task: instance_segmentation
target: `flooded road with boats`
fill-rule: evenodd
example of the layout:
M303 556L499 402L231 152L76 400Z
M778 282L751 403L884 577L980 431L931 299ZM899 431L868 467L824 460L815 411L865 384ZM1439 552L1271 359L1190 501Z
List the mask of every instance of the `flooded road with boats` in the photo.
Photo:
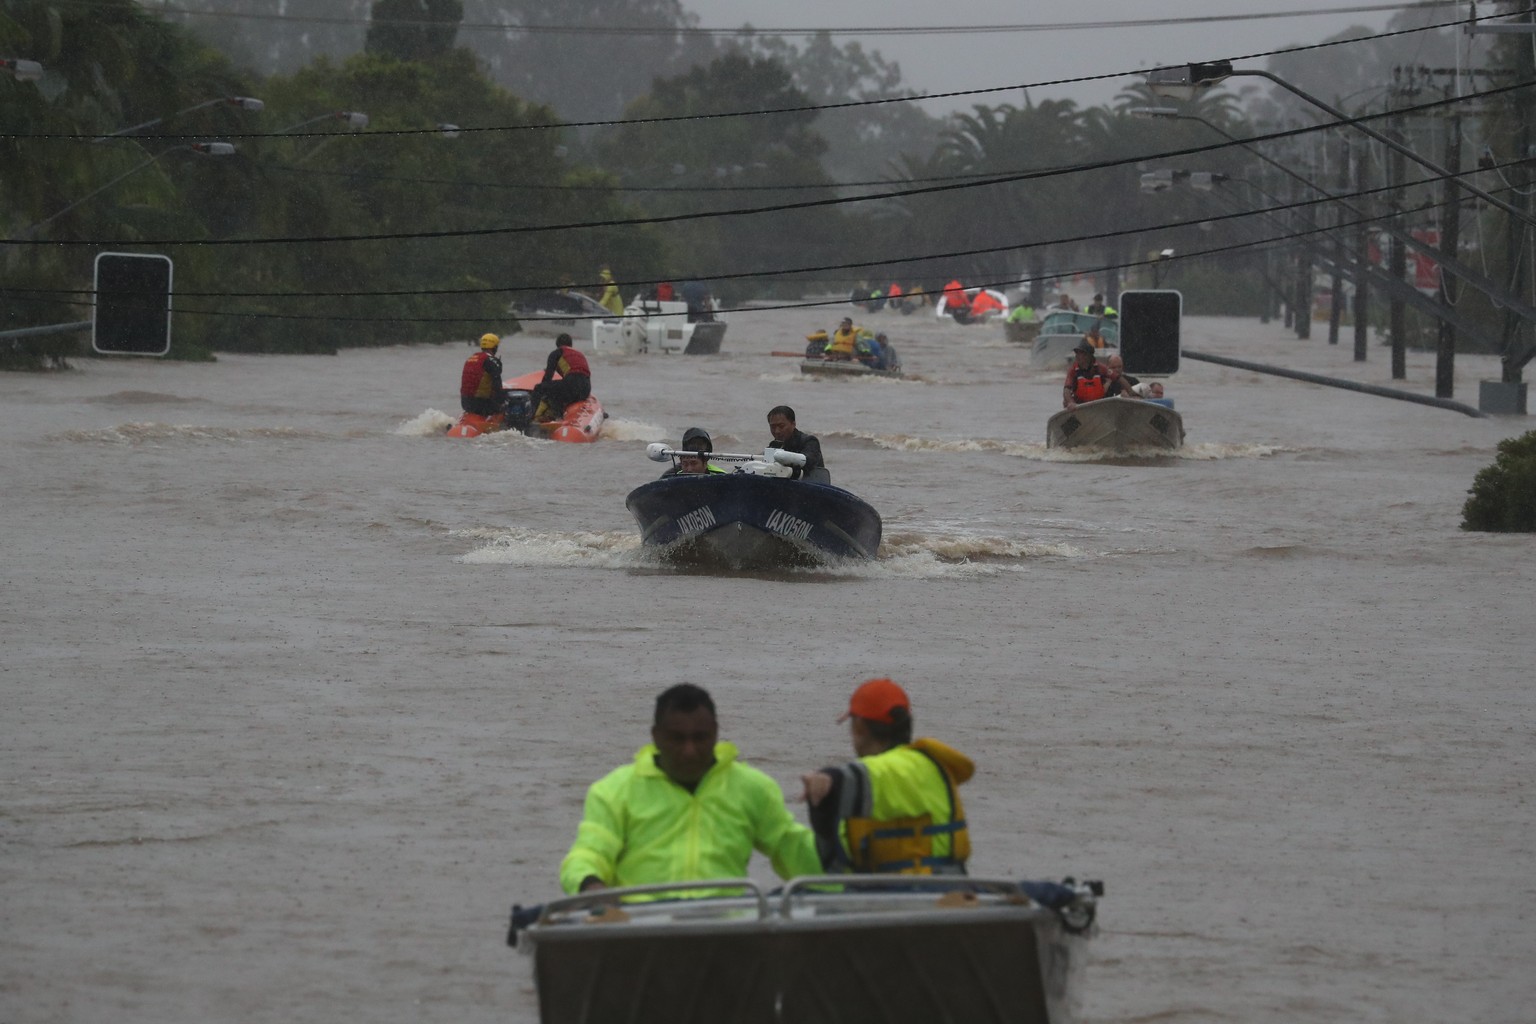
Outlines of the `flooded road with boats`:
M508 906L552 898L587 786L646 742L654 695L679 680L708 687L741 754L793 792L800 772L852 756L837 717L859 680L890 674L912 694L916 726L976 760L965 794L977 876L1104 879L1107 887L1080 1013L1089 1022L1526 1021L1536 988L1530 852L1536 840L1530 610L1536 600L1536 537L1462 533L1459 512L1474 475L1528 419L1486 419L1191 361L1166 383L1188 433L1183 450L1139 459L1046 449L1045 422L1061 405L1061 374L1035 369L999 325L960 326L927 313L860 315L900 349L904 380L805 377L787 351L846 314L839 306L732 312L720 355L593 356L593 391L613 418L597 444L563 445L509 435L445 439L466 347L422 345L321 357L224 356L210 365L84 359L68 374L0 374L5 724L0 732L0 1018L8 1022L149 1020L529 1022L537 1013L526 962L504 945ZM767 410L782 403L821 441L833 479L881 511L885 537L878 560L780 573L675 572L642 552L624 495L659 474L644 447L702 425L723 451L761 451ZM1374 343L1363 367L1319 325L1304 342L1274 322L1186 317L1186 348L1433 393L1433 355L1410 352L1408 381L1390 381L1388 351ZM542 366L549 339L512 335L500 349L509 377ZM1472 405L1495 359L1460 356L1455 397Z

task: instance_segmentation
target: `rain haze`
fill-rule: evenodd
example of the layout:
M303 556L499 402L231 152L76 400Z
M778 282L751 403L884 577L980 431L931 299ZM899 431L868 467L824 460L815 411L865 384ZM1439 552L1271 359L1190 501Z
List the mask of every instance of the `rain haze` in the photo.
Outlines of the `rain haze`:
M907 34L837 33L840 46L853 41L900 64L905 86L927 94L1040 83L1030 98L1071 98L1083 107L1107 103L1134 77L1056 85L1045 83L1122 72L1128 75L1159 65L1246 57L1322 41L1354 26L1383 33L1389 19L1409 5L1328 3L1324 0L1179 0L1130 5L1117 0L967 0L895 10L887 3L864 0L830 5L818 0L784 0L770 5L751 0L693 0L689 5L705 28L737 28L746 23L763 32L812 29L1003 26L994 31ZM995 95L936 100L926 105L936 115L975 104L1020 101ZM1465 10L1446 3L1434 21L1450 22L1465 15ZM1264 58L1257 57L1244 67L1264 68Z

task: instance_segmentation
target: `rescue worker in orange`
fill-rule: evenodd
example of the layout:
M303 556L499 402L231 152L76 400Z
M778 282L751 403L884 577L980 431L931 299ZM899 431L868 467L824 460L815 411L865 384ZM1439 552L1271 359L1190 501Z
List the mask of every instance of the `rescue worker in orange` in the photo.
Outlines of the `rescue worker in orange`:
M505 400L502 383L502 364L497 354L499 347L499 336L486 332L479 341L479 350L466 360L461 375L461 407L463 411L477 415L489 417L503 412Z
M904 689L886 677L866 681L854 691L846 713L838 721L848 720L856 760L803 775L804 795L824 870L833 873L965 874L970 851L967 822L958 787L972 777L975 765L969 758L936 739L912 737L911 703Z
M556 348L548 357L541 381L535 388L532 397L535 410L534 419L540 423L561 420L568 405L586 400L591 394L590 368L586 357L575 349L570 335L563 333L556 337ZM553 379L558 372L560 380Z
M1074 348L1074 361L1068 371L1063 390L1063 407L1070 410L1085 402L1093 401L1120 393L1120 384L1113 377L1109 368L1095 359L1095 348L1086 340L1081 340Z

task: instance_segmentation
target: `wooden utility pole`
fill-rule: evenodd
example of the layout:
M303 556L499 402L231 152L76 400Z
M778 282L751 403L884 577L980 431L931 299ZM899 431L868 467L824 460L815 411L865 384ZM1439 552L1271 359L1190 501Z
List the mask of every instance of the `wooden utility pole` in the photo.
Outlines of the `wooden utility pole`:
M1292 222L1297 223L1302 240L1297 244L1294 300L1295 314L1294 329L1298 339L1309 339L1311 334L1313 295L1312 272L1312 251L1309 242L1311 236L1305 233L1315 225L1315 205L1307 205L1304 212L1298 210Z
M1358 362L1366 362L1368 350L1368 269L1371 264L1369 246L1369 226L1364 218L1360 218L1356 228L1356 259L1355 263L1353 317L1354 337L1353 359ZM1366 161L1363 146L1351 145L1350 150L1354 168L1355 190L1363 197L1366 192Z
M1393 380L1401 380L1406 378L1406 304L1394 294L1389 303L1389 327L1391 338L1391 375ZM1402 217L1404 205L1404 178L1406 174L1406 163L1400 151L1394 147L1391 152L1389 176L1391 185L1389 217L1400 232L1411 230ZM1391 254L1388 271L1395 281L1402 281L1406 278L1407 260L1406 246L1394 236L1391 242ZM1389 132L1393 140L1401 144L1404 140L1401 124L1401 114L1394 112L1390 120Z
M1345 263L1341 230L1336 235L1332 245L1332 264L1328 343L1332 345L1338 345L1343 299L1343 267ZM1340 161L1338 171L1340 193L1347 193L1349 181L1348 176L1349 147L1347 142L1341 139ZM1344 207L1335 204L1336 208L1334 215L1336 226L1342 227L1345 219Z
M1456 110L1449 119L1447 126L1446 151L1442 165L1452 174L1444 180L1443 214L1441 220L1440 250L1443 256L1453 259L1457 256L1459 244L1459 192L1455 180L1461 169L1461 112ZM1449 398L1454 395L1454 373L1456 330L1447 319L1441 319L1438 327L1436 374L1436 397ZM1459 283L1442 264L1439 270L1439 299L1448 309L1455 306L1459 293Z

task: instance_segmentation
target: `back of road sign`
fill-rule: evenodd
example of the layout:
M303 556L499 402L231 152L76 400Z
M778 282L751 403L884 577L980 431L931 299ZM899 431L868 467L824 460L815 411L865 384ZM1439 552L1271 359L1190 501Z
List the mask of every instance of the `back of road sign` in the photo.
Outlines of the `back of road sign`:
M102 252L95 259L95 299L92 321L92 346L97 353L163 356L170 350L172 260L164 255Z
M1120 328L1119 345L1126 372L1135 375L1165 376L1175 373L1179 367L1182 294L1175 290L1137 290L1121 292L1118 307Z

